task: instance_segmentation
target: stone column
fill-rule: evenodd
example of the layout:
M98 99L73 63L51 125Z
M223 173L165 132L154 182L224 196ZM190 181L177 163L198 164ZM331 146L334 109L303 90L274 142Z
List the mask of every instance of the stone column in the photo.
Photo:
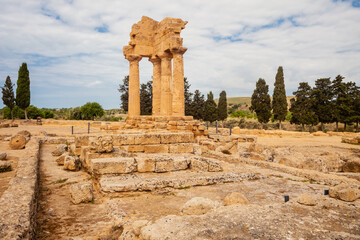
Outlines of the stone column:
M129 62L129 90L128 111L128 116L135 116L140 115L140 99L139 78L139 61L143 58L139 55L130 54L126 56L126 58Z
M171 87L172 73L171 58L171 54L165 54L161 56L159 56L161 59L161 99L160 110L160 114L163 115L167 116L172 115L172 96Z
M160 58L156 57L152 57L148 59L153 63L153 87L152 106L152 115L160 115L161 97L161 62Z
M184 87L184 72L183 59L183 55L186 51L188 49L184 47L178 47L180 48L172 49L173 59L173 86L172 91L173 89L172 110L172 115L179 116L185 116L185 108Z

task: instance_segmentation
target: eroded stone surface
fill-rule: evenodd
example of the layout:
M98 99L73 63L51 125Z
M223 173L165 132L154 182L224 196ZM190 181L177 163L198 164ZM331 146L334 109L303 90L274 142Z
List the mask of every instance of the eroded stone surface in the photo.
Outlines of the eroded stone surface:
M91 183L89 182L85 183L72 184L69 188L70 195L72 203L76 204L85 203L89 202L93 200L93 188Z
M199 197L195 197L185 203L181 211L184 215L199 215L204 214L213 209L218 205L213 201L207 198Z
M12 137L11 138L9 144L10 148L14 150L21 149L25 148L25 146L27 142L25 137L21 135L16 135Z

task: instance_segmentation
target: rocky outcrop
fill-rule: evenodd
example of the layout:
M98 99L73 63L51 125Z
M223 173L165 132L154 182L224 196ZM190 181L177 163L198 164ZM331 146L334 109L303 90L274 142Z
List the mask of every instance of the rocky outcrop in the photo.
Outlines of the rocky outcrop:
M219 204L207 198L199 197L195 197L185 203L181 210L182 214L187 215L199 215L204 214L213 209L217 207Z
M301 194L297 199L297 201L299 204L311 206L315 206L317 204L316 201L307 194Z
M57 145L55 150L52 153L53 156L60 156L64 153L68 151L68 146L65 144L61 144Z
M359 198L360 198L360 186L358 185L352 185L344 183L343 183L329 189L329 193L330 197L336 198L347 202L352 202Z
M250 203L246 196L239 192L231 192L233 193L229 193L224 199L224 202L226 206L230 205L239 204L248 204Z

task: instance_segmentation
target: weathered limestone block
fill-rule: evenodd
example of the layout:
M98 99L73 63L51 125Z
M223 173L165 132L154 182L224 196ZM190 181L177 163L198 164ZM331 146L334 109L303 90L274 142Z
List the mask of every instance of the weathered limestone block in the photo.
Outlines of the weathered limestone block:
M22 149L25 148L26 142L27 142L25 137L21 135L16 135L12 137L11 138L9 144L10 148L14 150Z
M25 137L26 138L26 142L28 142L29 141L31 137L31 133L30 132L26 130L21 130L23 131L19 131L16 135L21 135Z
M0 160L6 160L7 156L8 155L4 152L0 152Z
M169 153L192 153L194 152L193 143L180 143L178 144L170 144L169 147Z
M169 151L169 146L164 144L159 144L155 145L144 145L144 152L147 153L168 153Z
M128 152L144 152L145 146L143 145L129 145L127 149Z
M136 157L137 167L138 172L154 172L155 170L155 159L150 157L149 158L141 157Z
M210 141L202 141L201 140L200 145L206 146L208 149L209 150L214 151L216 148L216 144L214 142Z
M307 194L301 194L297 199L297 201L299 204L311 206L315 206L317 204L316 201Z
M359 173L360 171L360 159L351 159L347 161L343 166L343 171L346 172L355 172Z
M80 162L79 158L71 156L66 156L64 162L63 170L64 168L64 170L77 171L79 170L81 166L81 162Z
M75 139L75 144L76 148L80 148L82 146L88 146L89 144L89 136L76 136Z
M359 198L360 198L360 191L359 187L355 185L351 185L343 183L329 189L329 193L330 197L336 198L345 201L350 202L354 201Z
M160 135L158 134L137 134L135 135L134 144L136 145L140 145L140 144L144 145L155 144L160 144Z
M71 185L69 188L71 202L74 204L86 203L92 201L93 199L93 188L91 183L89 182L87 183L79 183Z
M190 160L189 160L185 158L181 157L179 158L174 158L173 161L173 171L185 170L189 168Z
M69 153L67 152L64 153L59 157L56 159L57 164L60 165L64 165L65 159L68 155L69 157Z
M136 220L138 221L134 221L132 224L133 233L137 236L139 236L141 232L140 232L142 227L146 226L149 222L150 221L144 220Z
M10 162L6 161L4 161L0 160L0 174L2 171L6 171L11 170L11 166Z
M114 158L100 158L92 159L91 162L91 169L93 173L102 175L103 174L114 174L129 173L137 171L137 166L136 162L134 158L118 157Z
M109 153L113 151L114 150L113 145L113 141L112 136L100 136L96 137L92 137L89 139L90 145L90 149L98 153L105 153L103 152Z
M173 170L173 165L174 167L173 160L174 159L164 158L159 158L161 159L156 159L155 166L155 172L161 173L162 172L169 172Z
M188 133L187 132L183 133L172 133L160 134L161 138L161 142L162 144L181 143L189 143L194 142L194 136L192 133Z
M224 198L224 202L226 206L230 205L239 204L248 204L250 203L246 196L239 192L234 192L227 194L228 195Z
M181 211L184 215L200 215L204 214L213 209L217 207L218 204L211 200L207 198L199 197L195 197L193 198L184 204Z
M60 156L64 153L68 151L68 146L65 144L61 144L57 145L55 150L52 153L53 156Z
M211 172L218 172L223 171L223 169L220 163L218 162L208 160L208 171Z
M239 127L236 127L232 128L232 134L237 134L237 135L241 134L241 131Z
M195 171L203 171L207 172L209 169L209 165L207 161L205 160L207 159L199 158L193 158L192 160L191 158L190 168Z

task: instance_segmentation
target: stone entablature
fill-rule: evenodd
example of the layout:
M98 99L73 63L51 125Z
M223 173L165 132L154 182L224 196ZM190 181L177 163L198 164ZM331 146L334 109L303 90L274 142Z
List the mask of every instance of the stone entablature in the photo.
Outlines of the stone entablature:
M183 40L180 36L181 29L184 29L187 22L177 18L171 18L167 17L160 22L154 20L148 17L143 16L141 20L132 26L129 45L123 47L123 52L125 57L129 62L129 103L128 116L136 116L140 115L139 69L139 61L144 57L148 57L153 64L153 110L152 115L175 116L185 116L184 85L184 78L183 55L188 49L182 46Z

